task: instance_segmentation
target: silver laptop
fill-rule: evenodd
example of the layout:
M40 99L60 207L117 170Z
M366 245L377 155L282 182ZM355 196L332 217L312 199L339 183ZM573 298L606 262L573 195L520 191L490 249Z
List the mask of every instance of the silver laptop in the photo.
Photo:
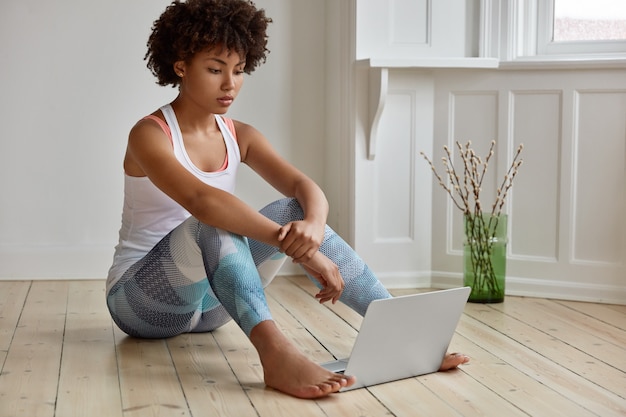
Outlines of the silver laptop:
M327 369L357 377L356 384L341 390L344 391L388 382L434 372L439 369L470 293L470 287L455 288L373 301L368 307L349 358L320 364Z

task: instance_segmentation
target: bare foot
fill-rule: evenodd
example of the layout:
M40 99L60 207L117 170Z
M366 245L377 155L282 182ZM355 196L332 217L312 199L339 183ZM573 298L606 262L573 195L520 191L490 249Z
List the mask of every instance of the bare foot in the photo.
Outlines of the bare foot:
M352 385L356 381L355 377L350 377L331 372L311 361L295 348L287 338L282 334L273 321L264 321L252 329L250 339L258 351L264 371L264 378L266 385L283 392L301 398L319 398L338 391L343 387Z
M468 363L470 359L468 356L458 353L453 353L449 354L446 354L438 371L447 371L455 368L462 364Z

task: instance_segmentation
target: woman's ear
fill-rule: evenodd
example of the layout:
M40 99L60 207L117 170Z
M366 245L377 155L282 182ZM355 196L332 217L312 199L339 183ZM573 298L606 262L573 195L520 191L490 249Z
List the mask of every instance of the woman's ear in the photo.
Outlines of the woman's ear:
M184 61L176 61L173 66L174 66L174 71L177 76L181 78L184 76L185 69L185 65Z

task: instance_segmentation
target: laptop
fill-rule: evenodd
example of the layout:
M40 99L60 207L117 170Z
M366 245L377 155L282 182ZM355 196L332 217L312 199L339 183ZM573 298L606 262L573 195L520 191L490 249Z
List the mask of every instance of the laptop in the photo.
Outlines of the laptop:
M417 376L438 371L448 348L470 293L470 286L396 297L371 302L366 312L349 358L322 363L327 370L357 377L356 383L340 391L345 391Z

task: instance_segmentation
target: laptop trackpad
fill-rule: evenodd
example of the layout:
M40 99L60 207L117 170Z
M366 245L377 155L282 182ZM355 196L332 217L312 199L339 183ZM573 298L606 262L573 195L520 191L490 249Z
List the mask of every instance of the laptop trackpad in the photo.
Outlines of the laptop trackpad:
M319 364L323 367L328 370L332 372L338 373L342 373L345 371L348 361L347 357L346 359L343 359L331 361Z

